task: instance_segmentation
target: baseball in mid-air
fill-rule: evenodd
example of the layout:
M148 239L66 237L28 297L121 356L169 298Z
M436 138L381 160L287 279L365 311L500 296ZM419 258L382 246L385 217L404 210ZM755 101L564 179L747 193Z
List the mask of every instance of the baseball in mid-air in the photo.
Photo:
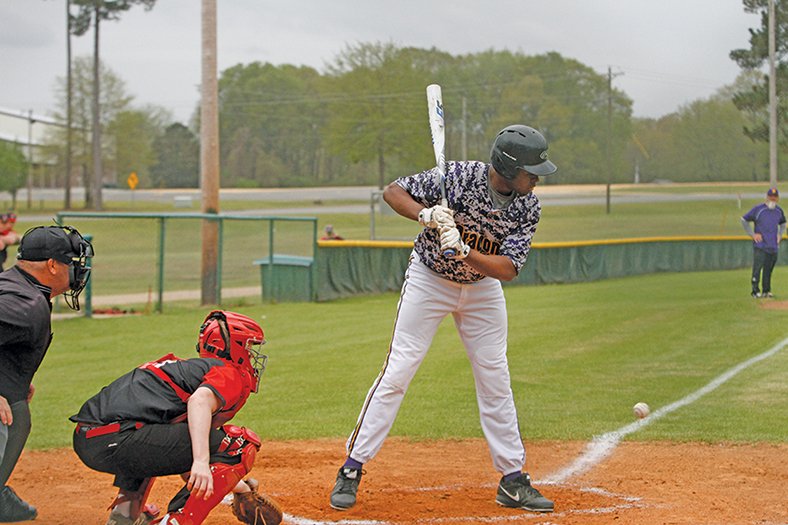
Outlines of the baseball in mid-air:
M644 402L638 402L633 406L633 410L634 414L637 418L642 419L648 416L650 412L649 405Z

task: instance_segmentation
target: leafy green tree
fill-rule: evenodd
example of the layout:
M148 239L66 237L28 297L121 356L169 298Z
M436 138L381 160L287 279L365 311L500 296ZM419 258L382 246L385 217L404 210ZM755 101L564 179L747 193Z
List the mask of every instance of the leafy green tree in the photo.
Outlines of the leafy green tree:
M0 140L0 192L7 192L11 194L12 200L12 208L16 208L17 196L17 192L25 183L28 166L28 162L24 155L17 146L8 142Z
M747 115L748 121L744 127L744 133L754 141L769 142L769 119L768 74L749 77L755 81L747 85L743 85L733 93L733 101L737 108ZM778 103L778 141L783 147L788 141L788 101L779 94L788 92L788 62L786 56L788 52L788 3L784 0L774 0L775 8L776 76ZM768 0L742 0L746 12L760 15L760 26L750 29L749 48L732 50L729 56L746 72L757 73L768 64Z
M86 190L86 207L91 207L90 201L95 177L91 176L92 159L93 155L91 138L93 89L92 66L91 57L77 57L74 61L72 72L72 125L75 130L72 137L72 150L73 166ZM108 67L101 63L100 73L101 83L104 87L101 93L101 107L100 124L106 128L120 113L130 110L133 98L127 94L124 81ZM59 167L65 170L66 128L53 128L47 138L53 152L57 152ZM56 84L57 108L53 116L60 121L64 121L67 109L67 78L58 78ZM105 143L101 148L102 164L113 155L113 148Z
M91 142L93 166L93 182L92 189L87 200L89 205L98 209L102 209L102 195L101 191L103 178L101 132L101 116L100 100L101 96L99 44L100 40L100 21L105 20L118 20L121 13L126 11L136 4L145 6L146 9L151 9L157 0L72 0L70 5L78 8L75 15L69 14L69 29L72 35L80 36L85 34L90 27L92 20L94 29L93 68L93 95L91 107L92 117L91 123L92 137Z
M156 187L183 188L194 188L199 186L199 160L200 156L199 143L194 133L181 123L173 123L166 128L163 133L156 138L153 143L153 151L157 160L151 168L151 175L152 185Z
M227 185L267 186L307 184L315 184L315 174L321 172L320 156L321 146L320 133L324 112L318 99L320 74L312 68L254 62L247 65L236 65L222 72L219 82L220 112L220 140L223 183Z
M768 160L764 143L755 143L742 132L747 117L737 109L728 96L730 90L726 88L708 99L691 102L675 113L656 120L642 120L635 123L635 134L643 149L639 161L641 181L646 182L660 179L681 182L755 180L768 179Z
M627 177L628 168L626 152L631 132L631 99L617 88L608 92L607 77L574 60L567 59L556 53L532 56L506 51L489 51L460 57L447 81L445 93L460 92L450 98L467 98L466 130L468 134L468 157L484 160L488 157L490 145L496 133L506 125L517 123L529 125L540 130L550 142L550 154L559 166L561 176L544 179L548 183L576 183L622 181ZM460 115L460 108L445 100L448 115ZM607 134L608 118L608 99L611 103L611 133ZM606 158L608 136L610 136L611 162L609 167ZM455 137L459 135L453 128L452 133Z
M122 185L131 172L136 173L141 187L151 187L151 181L150 168L157 160L154 148L154 140L161 133L165 126L165 122L171 121L169 114L160 108L149 107L141 110L136 109L120 111L107 127L107 134L111 140L108 141L113 153L108 162L110 172L114 173L114 178L117 184Z
M430 137L426 114L425 86L432 81L428 71L415 67L419 64L413 57L424 56L415 49L397 49L393 44L368 43L347 47L328 68L329 90L335 94L329 104L330 117L327 124L325 137L329 151L353 162L377 163L377 185L382 188L394 174L387 174L387 162L392 160L423 169L429 165Z

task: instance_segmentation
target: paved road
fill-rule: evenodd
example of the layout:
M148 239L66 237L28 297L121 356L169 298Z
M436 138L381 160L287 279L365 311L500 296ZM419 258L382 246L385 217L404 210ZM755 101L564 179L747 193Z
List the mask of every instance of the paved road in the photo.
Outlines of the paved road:
M346 213L369 214L372 192L380 191L375 187L367 186L347 187L253 189L221 189L221 200L239 200L269 202L312 202L312 205L277 208L252 209L231 212L244 215L305 215ZM628 193L614 193L611 197L611 204L634 203L710 201L736 201L740 199L759 199L764 196L760 193L744 193L740 195L725 192L724 186L719 193L702 192L692 193L658 193L650 192L636 193L630 185ZM540 186L536 190L544 206L587 205L605 206L606 198L604 185L578 185L574 186ZM174 211L196 211L200 198L199 190L193 189L177 190L135 190L133 200L171 204ZM32 201L44 200L55 201L62 198L62 190L50 189L34 189ZM103 194L105 201L132 201L131 190L106 189ZM31 213L24 217L37 221L50 221L51 215ZM75 188L73 195L75 199L81 199L84 194L83 188ZM363 202L358 204L332 204L332 202L349 200ZM21 204L26 202L26 190L21 190L18 200Z
M92 297L92 308L100 312L103 308L114 307L125 309L132 305L149 305L152 310L158 297L153 293L135 293L133 294L101 295ZM261 293L261 286L254 286L250 287L223 287L221 294L222 299L246 297L259 297ZM181 290L177 291L164 291L163 296L164 303L187 300L199 300L201 296L201 290ZM82 316L84 312L74 312L63 306L63 311L53 314L53 319L62 319ZM82 302L84 308L84 296Z

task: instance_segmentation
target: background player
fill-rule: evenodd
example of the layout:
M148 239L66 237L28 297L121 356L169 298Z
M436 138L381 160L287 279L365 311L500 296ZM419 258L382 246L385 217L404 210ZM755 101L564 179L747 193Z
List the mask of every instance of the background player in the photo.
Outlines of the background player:
M183 360L171 354L143 365L117 379L83 404L79 412L69 419L77 423L73 440L74 450L85 464L95 470L115 474L114 485L120 489L106 525L144 525L151 522L157 512L145 503L153 478L157 476L188 473L188 482L172 500L160 525L199 525L228 492L250 492L250 487L241 479L252 467L261 442L255 433L247 429L225 424L244 406L251 392L257 392L267 358L259 349L265 341L261 327L249 317L233 312L213 311L206 318L200 329L198 348L199 358Z
M778 257L779 245L786 229L786 218L783 210L778 206L779 194L777 188L770 188L767 192L765 202L757 205L748 211L740 220L746 233L753 239L753 263L751 281L751 296L755 298L762 297L772 298L773 294L771 290L771 276ZM754 229L749 223L754 223Z
M343 510L355 505L363 465L375 456L389 432L408 386L425 355L440 322L451 313L473 368L482 428L489 445L494 467L503 474L495 501L500 505L542 512L552 511L555 505L531 486L528 474L522 472L525 462L525 451L520 434L507 363L507 311L500 281L513 280L524 265L540 215L540 203L532 191L540 177L554 173L557 168L547 157L547 142L537 130L523 125L512 125L499 132L492 145L491 164L476 161L448 162L446 184L449 209L438 206L441 196L437 169L398 179L384 190L384 200L400 215L420 222L425 228L417 237L403 284L392 339L383 369L369 390L354 430L347 441L347 460L339 470L330 499L332 508ZM457 254L454 258L445 258L443 252L450 248Z
M0 272L4 270L4 265L7 259L7 247L19 243L21 236L13 229L17 219L16 213L11 212L10 212L0 214Z

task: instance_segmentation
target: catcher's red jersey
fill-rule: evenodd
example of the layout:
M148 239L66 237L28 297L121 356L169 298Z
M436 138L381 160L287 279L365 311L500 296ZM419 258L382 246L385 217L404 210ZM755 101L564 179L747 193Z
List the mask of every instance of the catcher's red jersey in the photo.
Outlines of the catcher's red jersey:
M117 379L83 404L79 412L69 419L74 422L92 425L103 425L120 421L136 421L146 423L167 423L183 420L187 411L186 399L200 386L209 387L221 401L220 413L228 420L243 407L251 392L250 377L235 366L221 359L207 358L182 359L170 354L155 361L146 363Z

